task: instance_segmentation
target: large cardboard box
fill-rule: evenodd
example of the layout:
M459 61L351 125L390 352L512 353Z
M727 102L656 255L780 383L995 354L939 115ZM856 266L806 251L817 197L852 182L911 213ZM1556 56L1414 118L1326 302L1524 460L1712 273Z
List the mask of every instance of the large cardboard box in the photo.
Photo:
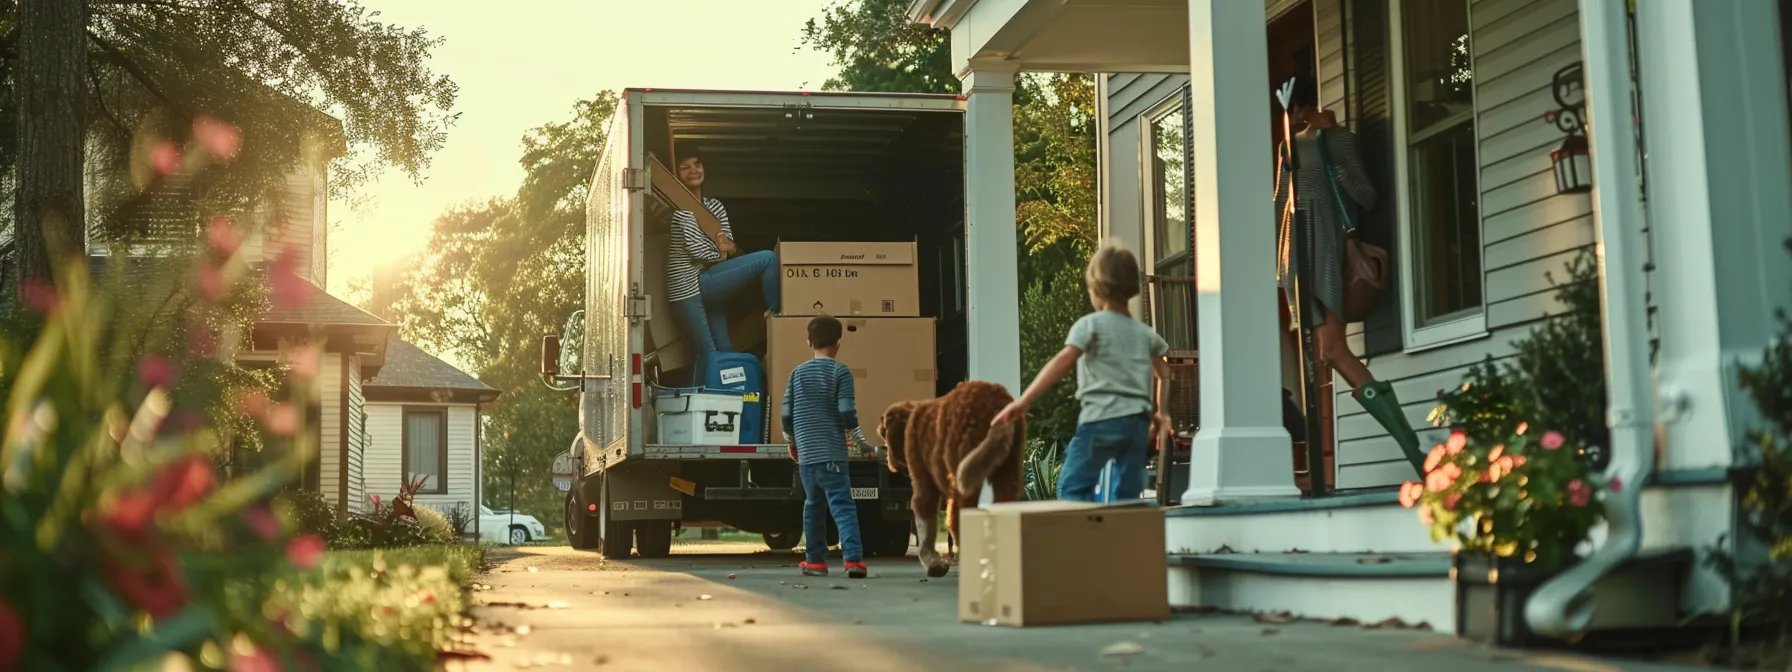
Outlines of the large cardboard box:
M1061 501L1007 502L960 511L959 620L992 625L1025 626L1161 620L1169 618L1165 519L1161 508L1137 504L1109 505Z
M875 435L878 420L888 406L899 401L934 398L935 394L936 364L935 354L936 322L933 318L863 318L841 317L844 329L838 360L852 370L854 380L855 404L861 424L868 438L878 441ZM781 442L782 397L791 373L797 366L814 356L807 343L807 327L812 317L781 316L767 319L767 386L771 408L768 441Z
M776 248L781 274L781 313L792 316L809 315L911 317L920 316L918 275L916 261L916 243L858 242L800 242L782 241Z

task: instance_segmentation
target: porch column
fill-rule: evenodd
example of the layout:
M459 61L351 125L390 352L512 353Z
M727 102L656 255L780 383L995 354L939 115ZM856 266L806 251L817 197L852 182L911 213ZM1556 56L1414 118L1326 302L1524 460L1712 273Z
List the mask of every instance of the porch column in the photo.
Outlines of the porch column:
M1197 505L1269 497L1296 496L1290 438L1282 424L1279 390L1281 364L1275 291L1272 162L1266 32L1262 3L1233 0L1189 0L1192 113L1194 215L1201 402L1200 429L1193 441L1190 484L1181 501Z
M1792 261L1782 244L1792 233L1792 161L1789 156L1787 92L1781 58L1776 4L1767 0L1651 0L1637 3L1637 40L1647 158L1646 181L1658 268L1650 284L1659 295L1659 421L1665 425L1667 445L1661 469L1680 469L1731 466L1743 432L1754 422L1754 408L1733 381L1737 364L1754 363L1777 330L1774 310L1787 307L1792 287Z
M966 256L968 288L969 378L1001 384L1017 397L1023 389L1019 352L1019 297L1016 229L1012 102L1017 69L1013 65L974 63L961 80L968 100L965 118L966 192Z

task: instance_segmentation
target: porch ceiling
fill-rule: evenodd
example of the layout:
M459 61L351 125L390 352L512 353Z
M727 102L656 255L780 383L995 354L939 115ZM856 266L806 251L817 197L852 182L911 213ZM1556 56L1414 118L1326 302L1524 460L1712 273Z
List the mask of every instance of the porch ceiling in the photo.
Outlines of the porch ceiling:
M1189 71L1188 0L916 0L910 7L910 19L952 31L953 62L960 76L969 70L973 62L1002 62L1026 71L1065 72L1146 72L1185 73Z

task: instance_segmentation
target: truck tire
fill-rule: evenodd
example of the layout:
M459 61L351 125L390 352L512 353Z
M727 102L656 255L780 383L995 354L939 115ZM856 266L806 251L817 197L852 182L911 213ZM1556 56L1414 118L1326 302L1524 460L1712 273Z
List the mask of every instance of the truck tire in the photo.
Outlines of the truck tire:
M672 539L672 521L651 520L635 522L635 542L636 548L641 558L664 558L670 556Z
M600 552L605 559L624 560L629 557L633 543L633 526L630 522L618 521L610 521L604 525L604 533L600 543Z
M564 523L566 528L569 545L576 550L589 550L596 547L600 540L594 529L596 523L585 511L580 508L576 499L572 494L568 493L565 499L565 516Z
M865 553L868 557L897 558L906 556L911 545L912 531L912 522L884 520L867 526L865 537Z
M773 550L790 550L795 548L800 541L802 535L800 531L764 532L762 537L769 548Z

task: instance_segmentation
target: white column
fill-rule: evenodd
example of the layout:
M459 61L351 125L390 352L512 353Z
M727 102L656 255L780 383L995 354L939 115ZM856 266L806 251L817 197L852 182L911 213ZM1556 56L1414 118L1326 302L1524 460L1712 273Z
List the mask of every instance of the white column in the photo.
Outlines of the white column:
M1012 104L1016 73L1014 66L999 64L986 66L974 62L970 71L962 77L963 90L968 96L965 133L966 175L966 257L968 286L969 378L1001 384L1017 397L1023 389L1019 352L1019 311Z
M1789 164L1788 115L1775 3L1764 0L1652 0L1638 3L1638 48L1647 157L1647 191L1658 266L1651 284L1658 297L1660 410L1668 441L1662 469L1729 466L1755 411L1733 382L1737 363L1755 362L1776 330L1775 308L1786 308L1792 293L1792 261L1782 244L1792 232L1792 168Z
M1197 505L1269 497L1295 496L1290 437L1282 425L1279 386L1280 359L1275 290L1272 161L1266 33L1262 3L1233 0L1189 0L1191 63L1194 213L1202 426L1194 439L1190 483L1181 501Z

